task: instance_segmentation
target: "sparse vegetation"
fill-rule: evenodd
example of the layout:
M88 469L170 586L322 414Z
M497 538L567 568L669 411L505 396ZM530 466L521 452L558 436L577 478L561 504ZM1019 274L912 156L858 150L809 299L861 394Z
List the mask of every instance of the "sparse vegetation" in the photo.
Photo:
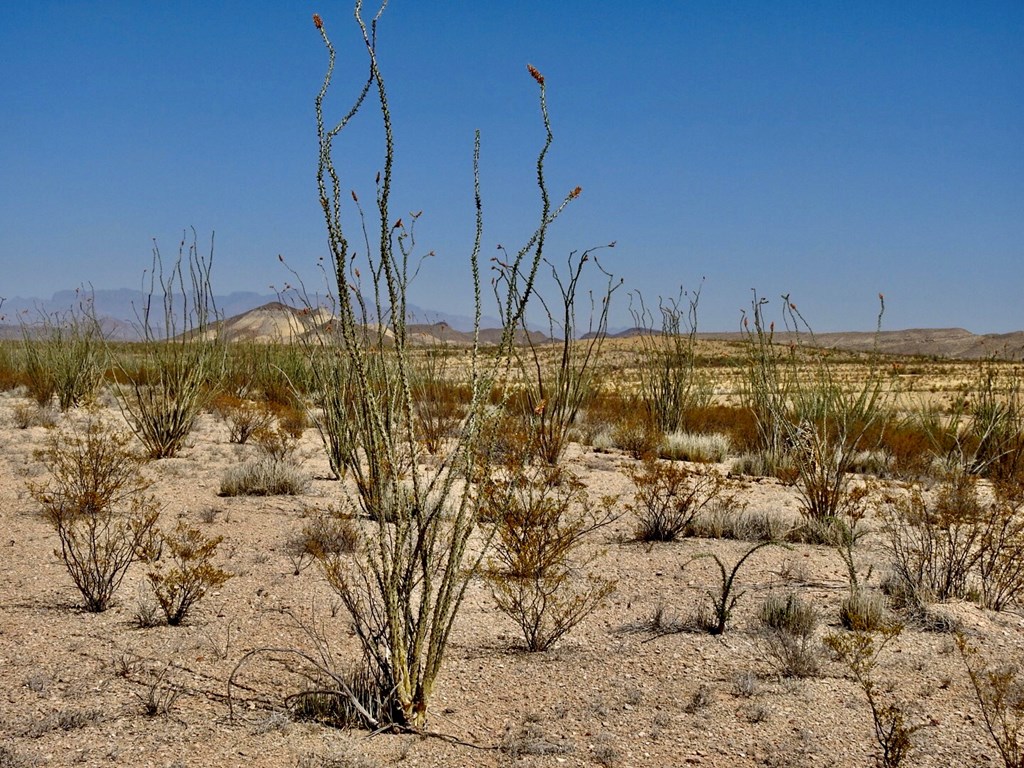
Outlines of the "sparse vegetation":
M227 339L245 323L218 322L210 291L210 261L187 234L172 266L154 249L148 300L136 308L141 341L103 341L94 317L50 315L0 345L0 422L9 427L0 490L3 577L0 581L0 681L6 692L0 765L267 761L308 766L572 763L605 765L719 764L893 766L921 761L1023 767L1024 623L1024 428L1020 363L916 358L823 348L787 296L775 329L756 293L739 339L696 335L697 294L647 307L635 296L637 328L608 336L608 305L618 285L590 251L574 252L550 273L553 226L581 190L551 197L545 168L552 139L543 74L528 68L539 95L538 217L519 249L498 247L489 277L479 265L484 244L479 136L473 146L475 236L468 248L475 321L471 332L414 324L411 285L430 261L415 241L420 213L396 212L393 117L377 51L378 26L355 3L368 69L334 124L325 120L336 55L321 18L314 17L330 61L317 101L318 193L328 232L322 266L329 296L285 286L280 301L308 304L259 310L264 329L285 318L289 337ZM334 164L368 110L383 154L377 181ZM67 610L66 568L90 612ZM394 734L373 740L327 727ZM184 743L179 732L211 737L208 745ZM480 318L498 314L503 328L484 330ZM480 296L490 277L497 309ZM124 583L138 599L115 602Z

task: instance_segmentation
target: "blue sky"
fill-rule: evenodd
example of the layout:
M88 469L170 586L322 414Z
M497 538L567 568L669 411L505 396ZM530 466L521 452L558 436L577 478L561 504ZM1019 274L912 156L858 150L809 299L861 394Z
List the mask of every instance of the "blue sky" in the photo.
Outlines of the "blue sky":
M389 85L397 142L395 212L423 210L418 232L421 251L435 250L411 292L416 304L452 312L471 311L467 263L473 228L471 159L473 130L481 129L486 257L527 237L539 210L533 163L543 137L528 61L545 73L555 139L547 174L552 191L585 190L552 232L549 255L560 262L573 250L618 241L603 263L626 280L611 322L628 326L627 289L651 298L704 282L700 325L705 330L735 330L752 288L772 299L789 292L817 330L873 328L878 291L887 295L886 328L962 326L979 333L1024 329L1024 2L1004 2L557 2L391 2L380 26L380 61ZM346 2L7 2L0 33L0 296L43 296L90 281L96 288L138 287L155 237L165 253L174 253L183 228L194 225L203 240L216 230L215 289L264 291L289 281L278 254L315 284L317 258L325 253L325 234L315 192L316 147L312 105L327 60L310 14L320 12L340 53L330 114L339 115L366 72L362 49ZM368 110L341 143L336 159L346 184L371 201L381 145L378 116Z

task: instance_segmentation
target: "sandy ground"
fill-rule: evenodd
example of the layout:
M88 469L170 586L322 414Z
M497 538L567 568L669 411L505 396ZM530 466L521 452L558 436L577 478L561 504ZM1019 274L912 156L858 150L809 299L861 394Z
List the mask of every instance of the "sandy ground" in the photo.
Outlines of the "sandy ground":
M847 589L844 565L834 550L817 546L767 547L753 556L738 578L744 591L727 634L718 637L690 632L659 636L639 628L660 605L679 618L691 615L717 577L713 560L693 556L711 551L730 564L750 546L741 542L692 539L652 546L631 542L634 520L627 514L588 543L602 552L594 566L619 583L610 601L549 652L530 654L518 650L517 628L496 609L484 582L472 582L431 707L430 728L476 746L406 735L377 735L293 722L281 714L282 699L302 686L296 675L270 656L243 668L231 718L226 700L228 675L247 651L264 645L315 649L289 615L321 628L337 660L358 658L345 613L315 566L295 577L283 546L310 513L336 503L343 489L330 476L315 430L307 430L300 451L313 482L302 497L219 498L219 480L228 467L253 455L253 447L229 445L227 427L206 415L182 457L152 463L145 469L163 506L163 524L181 516L224 539L217 559L234 577L199 604L187 626L138 629L134 617L145 591L143 566L134 564L109 611L88 614L54 549L58 542L26 491L26 481L46 479L46 468L33 454L48 438L44 427L16 430L9 417L19 398L0 395L0 547L0 766L172 766L867 766L876 754L866 697L839 664L826 658L818 678L782 679L767 656L755 615L768 590L795 591L820 610L819 636L838 629L838 606ZM951 635L908 628L882 654L879 676L884 694L905 704L918 730L912 766L998 765ZM957 617L987 653L1009 659L1024 647L1024 621L1014 612L993 613L964 602L939 607ZM567 460L593 494L621 494L620 509L631 499L631 484L622 471L633 459L572 446ZM774 482L747 480L739 488L748 509L793 517L798 507L795 492ZM858 549L862 570L875 566L868 585L877 588L886 557L878 534ZM147 716L145 703L174 691L183 691L165 715Z

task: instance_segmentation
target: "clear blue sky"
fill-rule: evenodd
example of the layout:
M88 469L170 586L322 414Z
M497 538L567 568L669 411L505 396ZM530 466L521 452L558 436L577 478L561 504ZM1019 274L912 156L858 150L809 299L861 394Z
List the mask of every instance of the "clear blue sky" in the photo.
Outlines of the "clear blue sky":
M466 264L472 237L471 158L473 129L481 129L486 256L524 239L538 211L533 162L542 137L529 61L546 75L555 137L548 174L552 190L585 189L551 238L551 257L616 239L604 263L649 299L705 279L700 326L708 330L735 330L752 288L772 298L789 291L818 330L872 328L878 291L887 294L886 328L961 326L980 333L1024 329L1024 2L605 2L601 0L474 2L392 0L380 26L380 60L390 88L398 147L394 212L424 209L418 233L422 249L437 251L412 291L416 304L457 313L471 310ZM340 52L332 114L338 115L366 73L348 2L2 2L0 40L0 296L42 296L89 281L97 288L138 287L154 236L170 254L187 225L217 237L214 289L263 291L288 281L277 254L315 282L315 259L325 253L325 234L315 194L316 151L312 104L327 60L310 14L320 12ZM378 118L368 111L338 149L345 183L370 202L379 158ZM612 324L628 325L624 290Z

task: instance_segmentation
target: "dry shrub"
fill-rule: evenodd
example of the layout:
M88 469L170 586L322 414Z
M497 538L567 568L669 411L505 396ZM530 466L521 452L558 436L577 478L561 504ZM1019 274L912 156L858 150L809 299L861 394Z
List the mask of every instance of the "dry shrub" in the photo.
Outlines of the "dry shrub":
M333 514L318 514L304 525L300 533L289 538L285 546L285 552L293 566L293 574L298 576L304 568L316 559L325 559L356 551L360 542L359 530L351 518Z
M584 442L589 443L596 434L608 431L632 409L633 404L617 391L612 391L599 389L591 395L583 410L580 427Z
M595 505L590 502L585 487L577 478L560 468L523 466L485 484L483 503L495 525L490 563L484 575L493 592L498 608L520 626L528 651L543 651L550 647L602 604L614 589L614 581L594 574L578 575L595 556L584 556L582 549L586 535L614 520L614 498L606 497Z
M913 419L906 419L885 426L878 443L879 447L890 457L889 470L896 477L908 480L913 480L928 475L935 457L934 446L929 432Z
M995 491L996 500L989 508L977 563L977 570L983 606L999 611L1015 602L1024 591L1024 487L1016 483L997 485Z
M902 630L901 626L892 623L876 632L861 631L834 633L825 637L824 642L835 654L837 659L848 669L866 696L872 715L874 736L880 750L876 762L885 768L898 768L914 750L913 734L923 726L908 724L904 705L893 699L885 700L883 689L875 679L879 656L883 650Z
M982 502L975 476L957 473L946 477L929 500L919 488L912 488L907 495L888 498L885 513L885 530L892 559L893 581L898 592L919 605L932 601L979 595L983 604L998 611L1017 598L1024 589L1024 517L1021 513L1024 496L1017 485L996 486L994 501Z
M819 646L813 641L818 622L818 615L814 608L804 602L793 592L784 597L771 593L762 604L758 616L760 625L764 631L763 651L782 676L789 677L809 677L818 673L820 666Z
M211 408L214 414L226 422L229 429L229 439L231 443L244 444L258 431L269 428L273 421L273 414L264 402L259 403L228 393L222 393L212 399Z
M414 404L417 436L429 454L437 454L441 449L445 440L453 436L457 428L466 415L472 393L468 387L447 381L439 377L438 372L431 373L414 378ZM426 352L427 360L435 360L425 365L439 365L435 358L443 353L434 349Z
M639 408L635 408L626 412L611 428L611 436L614 447L624 451L636 459L643 460L656 456L662 444L664 437L663 433L648 413Z
M41 406L34 402L18 402L12 410L12 417L15 427L19 429L26 429L37 426L54 427L57 421L57 412L50 406Z
M730 444L743 451L754 451L758 444L758 429L756 417L750 407L715 404L710 404L705 406L693 408L686 413L685 426L689 431L699 433L720 433L728 436Z
M300 404L295 403L293 398L292 402L283 403L271 400L267 404L269 409L275 417L278 428L294 440L299 440L310 425L310 420L305 407Z
M673 541L684 532L700 512L719 500L725 489L725 479L719 472L706 468L690 469L680 464L650 459L638 467L628 468L627 473L635 487L635 501L626 508L635 513L638 519L635 535L638 541Z
M971 644L963 634L958 633L955 639L984 718L986 728L993 740L1006 768L1024 768L1024 744L1021 739L1024 732L1024 682L1019 661L995 663L984 660L976 647Z
M214 555L223 537L207 537L198 529L190 526L181 518L172 533L159 532L157 544L144 553L144 558L151 569L147 575L157 601L169 625L176 626L183 622L195 604L211 590L223 585L230 577L229 573L213 564Z
M95 416L90 416L85 422L53 434L39 457L47 464L51 477L46 484L29 484L29 492L42 507L43 515L56 530L62 547L58 552L85 601L86 609L97 613L105 610L131 564L150 541L159 512L156 500L145 495L149 485L140 475L142 460L129 449L130 436L116 430Z

